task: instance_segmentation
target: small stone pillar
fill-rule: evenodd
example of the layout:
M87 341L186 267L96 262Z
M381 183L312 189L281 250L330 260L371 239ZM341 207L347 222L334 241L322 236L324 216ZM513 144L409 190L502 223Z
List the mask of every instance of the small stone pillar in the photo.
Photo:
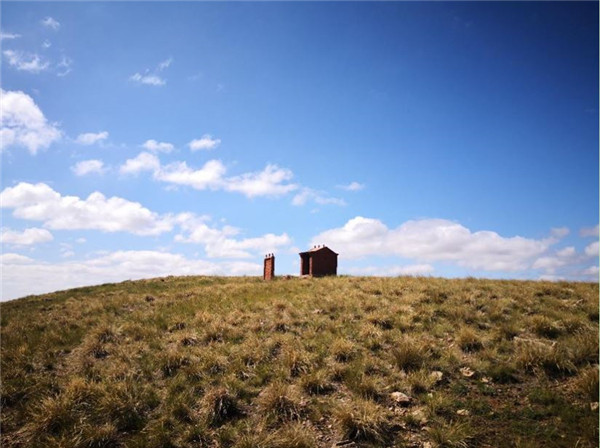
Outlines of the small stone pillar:
M264 265L263 276L264 280L272 280L275 276L275 258L274 254L267 254L265 257L264 261Z

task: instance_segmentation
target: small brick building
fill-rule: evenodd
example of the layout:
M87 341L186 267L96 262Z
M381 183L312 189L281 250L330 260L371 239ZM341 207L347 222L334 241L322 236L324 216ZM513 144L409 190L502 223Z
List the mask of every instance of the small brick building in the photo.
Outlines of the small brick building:
M337 260L338 254L327 247L322 245L323 246L316 246L308 251L299 253L301 259L300 268L300 275L307 275L317 277L332 275L337 275Z

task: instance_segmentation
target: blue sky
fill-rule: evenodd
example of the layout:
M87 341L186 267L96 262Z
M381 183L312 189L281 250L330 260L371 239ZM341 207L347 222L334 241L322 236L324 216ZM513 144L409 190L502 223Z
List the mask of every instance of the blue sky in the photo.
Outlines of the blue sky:
M97 3L1 3L2 171L2 291L4 300L76 286L172 274L261 275L263 254L275 252L277 275L298 273L298 252L323 243L340 253L339 274L469 276L496 278L593 280L598 279L598 4L594 2L485 2L273 3L269 2Z

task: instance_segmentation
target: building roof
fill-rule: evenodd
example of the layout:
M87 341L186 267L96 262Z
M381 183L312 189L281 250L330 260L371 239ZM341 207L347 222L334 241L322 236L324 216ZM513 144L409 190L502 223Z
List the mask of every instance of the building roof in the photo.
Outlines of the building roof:
M301 252L300 255L313 253L318 252L323 250L327 250L335 254L335 255L339 255L326 246L322 245L320 246L315 246L309 250L304 252Z

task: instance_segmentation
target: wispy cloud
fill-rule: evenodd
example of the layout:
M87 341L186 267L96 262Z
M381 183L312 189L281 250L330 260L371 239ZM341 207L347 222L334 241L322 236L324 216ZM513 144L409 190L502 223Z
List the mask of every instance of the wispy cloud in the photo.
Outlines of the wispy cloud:
M300 192L296 194L292 200L292 205L298 206L302 206L310 201L320 205L328 205L330 204L342 206L346 205L345 201L342 199L328 196L323 192L318 191L307 187L303 187Z
M55 19L49 16L41 20L41 24L46 27L52 29L56 31L61 27L60 23Z
M0 40L10 40L20 38L21 36L20 34L10 33L0 31Z
M79 144L88 146L107 139L110 134L106 131L95 133L83 133L78 136L75 141Z
M56 75L60 77L66 76L68 74L72 71L72 67L73 61L72 59L68 57L63 55L61 58L59 62L56 66Z
M14 67L18 70L36 74L48 69L50 64L40 56L34 53L28 53L20 51L8 50L4 50L3 54L9 65Z
M162 71L170 66L173 61L173 58L170 57L164 61L160 62L157 67L157 71Z
M349 184L345 185L338 185L337 187L343 190L350 191L359 191L364 189L365 185L355 181L354 181Z
M580 236L583 237L598 237L599 235L599 225L596 225L596 226L588 228L582 228L580 231Z
M141 75L140 73L136 73L129 78L129 79L135 82L142 84L156 86L162 86L166 84L166 80L154 74L147 74Z
M189 148L193 151L202 150L209 150L214 149L220 145L221 141L220 139L216 139L212 138L212 136L208 134L204 134L200 139L194 139L188 143Z
M161 86L166 85L166 79L160 76L159 74L169 67L173 63L173 58L169 58L161 62L160 62L154 70L146 69L143 74L138 72L129 77L130 80L139 84L155 86Z

